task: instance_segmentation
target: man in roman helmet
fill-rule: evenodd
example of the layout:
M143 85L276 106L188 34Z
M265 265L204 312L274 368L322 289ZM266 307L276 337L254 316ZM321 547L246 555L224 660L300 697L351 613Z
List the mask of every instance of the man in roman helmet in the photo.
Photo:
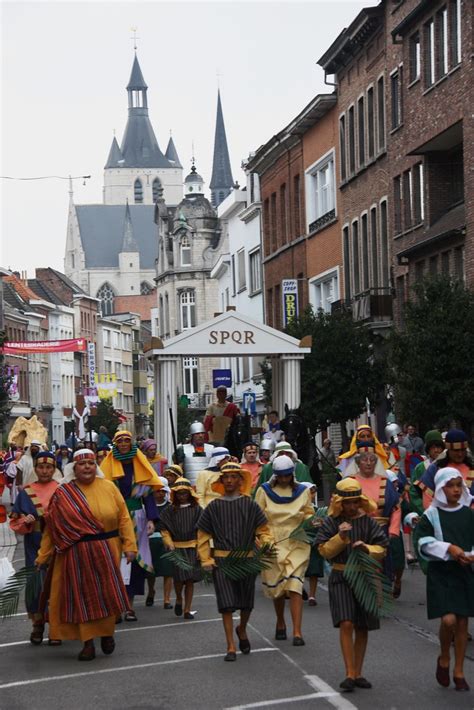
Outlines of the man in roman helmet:
M204 469L208 468L214 446L211 444L206 443L206 432L203 424L198 421L194 421L190 427L189 433L190 439L189 443L178 446L174 462L180 465L184 471L184 475L191 483L194 486L196 482L197 474Z

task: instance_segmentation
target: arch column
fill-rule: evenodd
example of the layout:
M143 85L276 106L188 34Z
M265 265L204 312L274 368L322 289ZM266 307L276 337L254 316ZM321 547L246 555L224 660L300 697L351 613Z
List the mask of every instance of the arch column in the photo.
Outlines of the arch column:
M299 407L301 403L301 360L305 357L302 355L297 356L293 355L282 355L281 360L283 372L282 382L283 388L283 405L287 404L290 409L295 409Z
M284 409L283 382L283 367L282 362L279 356L271 358L272 376L272 408L278 411L280 416L284 417L283 407Z
M154 395L155 395L155 416L154 431L159 451L162 453L170 460L174 450L171 427L169 416L169 410L171 407L176 432L177 434L177 367L180 359L179 356L167 356L169 357L157 356L155 360Z

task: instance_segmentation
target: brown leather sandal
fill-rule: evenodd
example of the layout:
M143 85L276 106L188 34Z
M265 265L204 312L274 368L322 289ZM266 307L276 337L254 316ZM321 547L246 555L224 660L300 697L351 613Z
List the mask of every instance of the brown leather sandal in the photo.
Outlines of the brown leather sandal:
M41 645L43 640L44 630L45 627L43 623L33 623L33 629L30 635L30 642L34 645Z

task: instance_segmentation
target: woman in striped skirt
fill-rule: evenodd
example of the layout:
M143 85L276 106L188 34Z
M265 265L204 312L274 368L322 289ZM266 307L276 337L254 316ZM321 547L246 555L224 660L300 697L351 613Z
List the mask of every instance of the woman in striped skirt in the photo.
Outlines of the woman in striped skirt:
M376 503L362 494L359 482L347 477L338 483L328 511L328 516L323 522L318 531L315 542L321 555L331 562L332 570L329 580L329 598L332 618L334 626L340 629L340 643L346 671L346 678L339 686L346 691L352 691L355 687L370 688L371 684L362 675L362 669L368 638L368 631L378 629L380 625L378 618L367 614L357 601L343 574L346 563L353 548L360 548L375 559L384 559L389 542L387 535L376 521L369 516L376 508Z
M171 503L160 516L159 525L165 547L169 550L178 550L192 567L190 570L181 568L175 565L173 576L176 595L175 612L177 616L183 615L183 588L184 590L184 619L191 619L195 616L191 610L194 588L194 583L200 581L202 576L197 555L197 524L202 510L199 505L197 495L188 480L184 478L178 478L171 488L170 499Z
M219 611L222 615L227 644L227 651L224 661L236 661L236 648L233 635L233 622L232 615L235 610L240 609L240 623L235 629L239 642L239 649L244 654L248 654L251 648L246 629L254 604L255 584L256 577L252 574L235 581L224 574L222 567L224 559L234 550L247 550L252 554L257 540L257 545L272 544L273 540L268 527L266 518L260 508L250 497L252 477L250 472L241 468L238 463L227 463L222 466L219 473L219 480L213 484L213 490L222 497L211 501L201 515L198 525L198 548L202 566L205 570L212 571L218 607ZM214 548L211 554L210 540L213 540Z

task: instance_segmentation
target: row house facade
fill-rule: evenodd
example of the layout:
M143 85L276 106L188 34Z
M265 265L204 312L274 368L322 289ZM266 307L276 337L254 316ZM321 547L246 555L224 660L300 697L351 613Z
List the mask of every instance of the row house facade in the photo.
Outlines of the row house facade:
M474 136L472 113L474 95L472 63L473 4L468 0L449 0L417 3L412 0L399 4L386 14L387 67L391 89L388 110L388 126L390 130L388 149L392 195L391 214L394 277L398 319L403 325L403 305L410 298L411 287L424 276L442 274L461 279L472 289L474 282L474 199L473 152Z
M222 231L222 252L215 264L210 276L218 281L218 313L233 309L258 322L264 321L261 243L261 204L258 174L246 172L246 184L243 188L237 187L222 201L218 208L218 215ZM250 391L255 393L256 401L256 413L259 417L263 414L265 404L260 363L263 358L259 356L222 358L220 368L230 369L232 373L232 393L235 401L242 409L244 393Z

